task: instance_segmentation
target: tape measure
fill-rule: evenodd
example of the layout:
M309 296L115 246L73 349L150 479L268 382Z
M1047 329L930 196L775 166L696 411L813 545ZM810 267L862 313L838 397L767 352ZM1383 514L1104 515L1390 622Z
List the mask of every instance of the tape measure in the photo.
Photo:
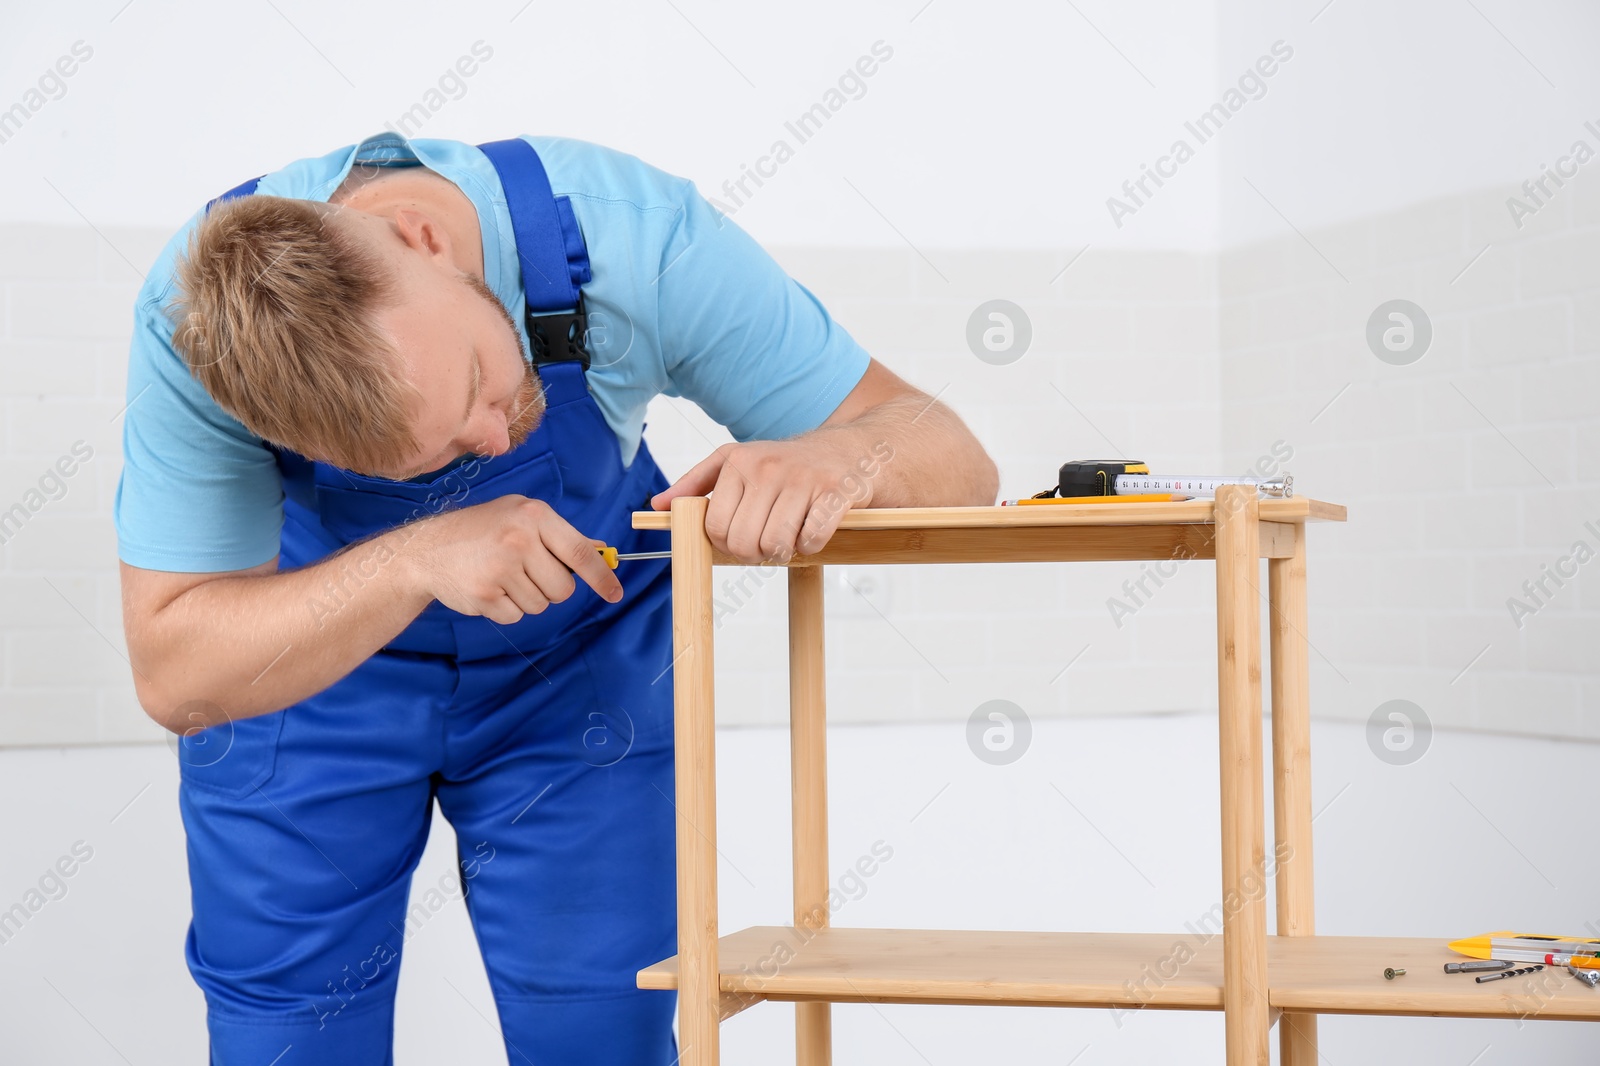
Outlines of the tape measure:
M1283 499L1292 496L1293 478L1287 474L1270 478L1242 476L1180 475L1152 475L1146 463L1138 461L1106 460L1074 460L1060 466L1057 485L1034 495L1033 499L1115 496L1169 492L1198 497L1212 497L1218 487L1225 485L1253 485L1261 495Z

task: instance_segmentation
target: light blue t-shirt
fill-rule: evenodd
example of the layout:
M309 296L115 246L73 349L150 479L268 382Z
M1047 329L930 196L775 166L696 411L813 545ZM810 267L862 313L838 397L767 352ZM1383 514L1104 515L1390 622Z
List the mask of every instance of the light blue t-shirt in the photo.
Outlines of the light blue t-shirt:
M637 453L647 403L657 394L689 398L740 441L786 438L818 427L853 389L867 369L869 357L805 287L789 277L751 237L702 199L691 182L662 172L625 153L570 138L526 137L540 154L555 194L568 196L591 258L593 279L583 287L592 327L608 331L587 375L589 389L617 437L625 466ZM283 494L276 462L262 440L217 406L171 347L173 324L164 311L174 296L173 269L203 211L169 240L138 295L128 377L123 470L114 505L120 559L139 568L180 572L217 572L249 568L278 554ZM513 231L497 172L477 147L453 140L407 139L386 132L318 158L300 160L262 178L257 193L326 202L356 162L427 166L457 184L475 205L482 234L485 282L507 307L529 351Z

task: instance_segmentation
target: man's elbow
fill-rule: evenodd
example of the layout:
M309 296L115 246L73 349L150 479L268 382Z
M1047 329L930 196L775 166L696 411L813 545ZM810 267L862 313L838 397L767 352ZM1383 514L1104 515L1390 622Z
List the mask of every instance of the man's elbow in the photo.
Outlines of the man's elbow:
M924 498L944 506L992 506L998 499L1000 479L996 463L971 429L954 410L934 399L925 398L917 415L936 409L943 422L942 433L929 446L948 458L940 464L940 469L954 476L938 478L937 487L929 486Z
M190 687L181 678L188 666L161 654L151 641L131 633L128 648L135 696L141 708L150 719L165 730L179 736L189 735L228 719L228 713L211 701L191 695L177 695Z
M150 719L167 731L181 736L192 728L182 722L181 708L164 695L165 688L151 677L147 670L133 665L132 670L135 696L141 708Z

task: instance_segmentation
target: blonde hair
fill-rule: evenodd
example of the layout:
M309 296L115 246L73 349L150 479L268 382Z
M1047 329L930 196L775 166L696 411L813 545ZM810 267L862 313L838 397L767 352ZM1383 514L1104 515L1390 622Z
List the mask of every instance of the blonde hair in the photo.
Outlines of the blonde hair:
M171 307L175 322L173 345L196 378L221 408L262 439L313 459L365 473L391 466L417 450L406 401L416 391L402 375L394 343L375 323L375 312L396 297L398 283L378 253L331 217L341 209L315 201L252 194L218 204L200 221L174 271L179 292Z

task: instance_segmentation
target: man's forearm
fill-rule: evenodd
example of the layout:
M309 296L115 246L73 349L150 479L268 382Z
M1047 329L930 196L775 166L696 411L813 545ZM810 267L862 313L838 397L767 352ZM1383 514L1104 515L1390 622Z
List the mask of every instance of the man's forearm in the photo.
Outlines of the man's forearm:
M826 438L852 456L881 458L882 449L874 447L885 440L892 449L892 458L878 463L870 479L871 495L857 506L884 507L941 506L983 506L995 503L999 489L998 471L992 459L955 412L937 400L908 396L887 400L850 422L818 429L812 435Z
M402 527L353 546L311 566L273 574L219 578L190 588L153 615L145 638L129 651L140 699L152 717L175 732L280 710L333 685L402 631L432 600L408 565L405 546L415 527Z

